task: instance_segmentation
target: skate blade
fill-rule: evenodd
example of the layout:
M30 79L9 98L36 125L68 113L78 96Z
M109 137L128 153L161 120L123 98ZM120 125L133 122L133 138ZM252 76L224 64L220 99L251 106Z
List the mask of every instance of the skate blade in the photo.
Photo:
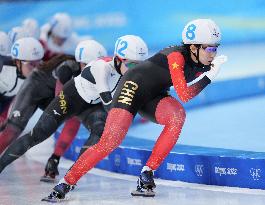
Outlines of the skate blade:
M52 203L58 203L65 200L63 199L52 198L48 196L49 197L46 197L40 200L43 201L44 201Z
M136 196L149 197L154 197L155 196L155 192L151 190L144 190L146 191L140 190L134 190L136 191L132 191L131 194L132 196Z
M50 176L42 176L40 179L41 182L54 183L56 182L56 179L54 178L48 177Z

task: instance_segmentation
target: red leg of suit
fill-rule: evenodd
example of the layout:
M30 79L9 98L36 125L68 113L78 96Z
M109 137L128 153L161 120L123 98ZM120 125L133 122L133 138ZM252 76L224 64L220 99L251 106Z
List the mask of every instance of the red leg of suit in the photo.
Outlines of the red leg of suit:
M75 117L73 117L65 122L64 127L56 143L54 153L57 156L62 156L67 150L76 136L80 127L80 121Z
M120 145L126 134L133 119L133 115L129 112L123 109L118 108L114 108L109 111L104 130L100 140L97 144L87 149L79 158L68 172L64 178L66 182L72 185L76 184L79 179L91 169L101 160L107 156L116 148Z
M4 109L0 115L0 127L3 128L4 128L4 126L7 120L9 110L13 101L13 99L11 102L6 105Z
M56 82L55 91L55 96L58 96L60 92L60 90L61 92L63 88L63 84L59 81L61 80L57 80Z
M0 137L0 156L2 153L12 142L14 140L19 136L21 132L20 129L19 129L11 124L7 124L7 125L3 131L1 132Z
M1 122L5 121L7 118L9 108L11 104L11 102L7 105L6 105L3 111L0 115Z
M156 109L155 116L158 123L165 126L162 132L156 142L151 155L148 160L146 164L146 166L150 167L152 170L156 170L158 168L177 142L179 136L185 120L185 115L186 117L185 111L181 104L175 99L171 97L166 97L161 100L158 104L158 105Z

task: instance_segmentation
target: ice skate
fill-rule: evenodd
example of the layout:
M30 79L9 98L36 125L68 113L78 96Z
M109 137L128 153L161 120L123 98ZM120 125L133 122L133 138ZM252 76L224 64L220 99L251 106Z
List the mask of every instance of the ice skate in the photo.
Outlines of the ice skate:
M54 183L56 180L56 176L59 175L58 168L59 161L58 159L50 158L49 159L46 165L45 170L45 174L41 177L40 181L45 182L49 182Z
M134 196L152 197L156 196L155 195L155 192L153 190L156 186L154 182L153 175L153 171L145 171L140 174L140 175L137 182L137 188L136 190L131 192L131 195Z
M74 186L73 185L69 185L65 183L61 183L57 185L53 188L53 190L48 197L43 198L41 201L45 201L54 203L59 202L65 199L65 195L70 191L74 189Z

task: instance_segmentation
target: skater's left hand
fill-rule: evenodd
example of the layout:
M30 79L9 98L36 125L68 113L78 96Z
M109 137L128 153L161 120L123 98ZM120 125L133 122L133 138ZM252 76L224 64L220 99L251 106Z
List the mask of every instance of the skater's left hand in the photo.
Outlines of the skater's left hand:
M206 71L206 75L211 81L216 77L220 70L221 65L226 62L228 58L226 57L228 56L222 55L215 57L213 61L212 60L211 70L207 72Z

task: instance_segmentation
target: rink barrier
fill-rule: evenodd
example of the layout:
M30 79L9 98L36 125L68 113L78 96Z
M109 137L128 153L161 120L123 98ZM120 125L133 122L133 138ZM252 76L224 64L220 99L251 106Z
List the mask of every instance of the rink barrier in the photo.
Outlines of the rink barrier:
M259 152L242 151L225 149L183 145L177 144L175 147L155 173L156 178L202 184L250 188L261 189L265 189L265 167L264 165L265 153ZM119 173L138 176L141 170L151 153L154 141L127 136L122 145L115 150L107 157L98 163L96 167L101 169ZM84 144L86 133L83 138L79 135L65 155L65 157L75 161L82 146ZM58 132L55 135L56 139L59 134Z
M174 180L195 183L214 185L239 187L265 189L265 167L264 165L265 153L233 150L181 145L177 144L158 170L155 171L155 176L162 179ZM218 81L209 86L198 96L185 105L186 109L190 109L202 106L207 106L214 103L218 103L224 101L239 99L251 96L265 94L265 76L256 76L247 78L223 81ZM106 158L97 164L98 168L114 172L134 175L138 175L151 153L154 141L127 136L122 145L113 152ZM79 131L77 137L65 155L65 157L72 160L76 160L83 144L88 136L88 132L83 126ZM140 116L135 118L134 124L141 122ZM59 132L55 132L55 138L58 138ZM171 90L172 96L176 94Z

